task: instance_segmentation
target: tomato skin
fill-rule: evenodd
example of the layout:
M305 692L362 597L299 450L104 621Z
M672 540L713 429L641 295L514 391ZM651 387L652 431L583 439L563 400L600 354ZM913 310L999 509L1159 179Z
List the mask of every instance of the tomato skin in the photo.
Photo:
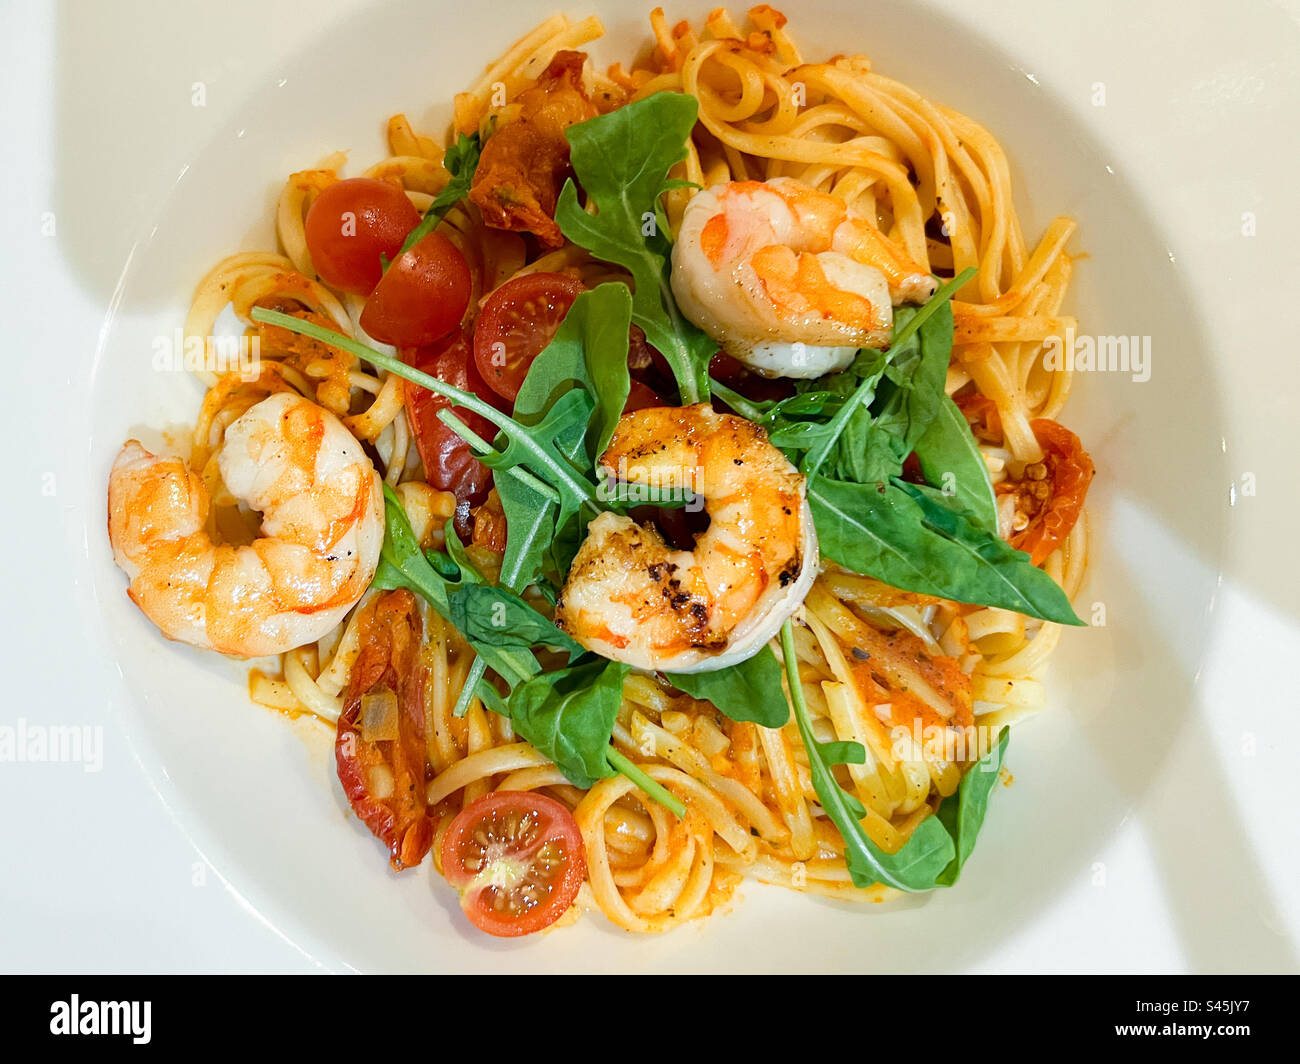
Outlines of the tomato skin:
M382 276L381 256L395 257L407 235L419 224L420 214L400 187L391 182L369 178L355 178L335 182L319 194L308 211L305 221L305 236L313 264L324 283L351 293L369 295Z
M398 347L418 347L432 344L452 331L463 319L471 295L472 281L469 267L463 255L446 237L434 231L422 238L415 246L392 262L370 295L360 317L361 328L375 340Z
M419 864L434 843L435 826L426 803L427 754L424 733L424 669L419 660L422 625L413 594L403 589L387 592L364 610L360 619L360 649L345 692L344 707L337 724L335 754L337 775L353 810L374 835L389 847L391 867L396 871ZM359 718L362 696L385 689L395 692L398 702L398 738L371 742L363 737ZM388 793L381 798L372 787L375 771L384 771L392 782Z
M668 405L662 397L650 387L639 380L633 379L630 383L629 394L623 409L623 415L640 410Z
M1096 467L1076 435L1053 419L1032 419L1029 424L1043 453L1042 462L1028 465L1019 480L1005 480L994 487L999 496L1013 494L1017 496L1017 510L1030 515L1029 525L1008 537L1011 545L1029 554L1034 565L1041 566L1069 535L1080 515ZM1000 415L996 404L979 392L971 392L954 398L978 441L1002 445L1004 438ZM1038 476L1036 466L1043 468Z
M501 396L513 403L533 360L550 342L575 299L584 289L580 282L564 274L552 273L536 273L514 278L497 288L483 305L476 324L474 340L474 358L483 380Z
M1026 528L1010 537L1011 546L1030 554L1033 565L1042 565L1069 535L1081 513L1095 469L1094 463L1074 433L1051 419L1034 419L1029 424L1044 454L1045 475L1040 481L1026 480L1011 489L1023 495L1036 485L1047 484L1047 498L1038 500L1041 505Z
M426 480L435 490L451 492L464 507L476 506L484 502L492 485L492 472L475 458L471 447L437 417L440 410L450 408L469 428L488 441L494 440L498 429L487 418L461 407L453 407L451 401L411 382L404 382L404 400L409 422L425 469ZM460 329L437 343L402 353L403 362L463 390L471 392L490 403L499 401L479 376L470 355L470 340L465 331Z
M475 926L497 937L516 937L537 932L558 920L571 906L586 875L585 849L578 825L566 807L545 795L523 791L499 791L486 794L467 805L455 818L443 836L440 852L442 873L460 893L463 911ZM525 897L516 886L501 897L500 888L490 885L494 865L505 865L526 879L532 897ZM486 848L475 839L486 836L489 840ZM531 827L525 830L520 826L531 818ZM492 904L502 899L502 907Z

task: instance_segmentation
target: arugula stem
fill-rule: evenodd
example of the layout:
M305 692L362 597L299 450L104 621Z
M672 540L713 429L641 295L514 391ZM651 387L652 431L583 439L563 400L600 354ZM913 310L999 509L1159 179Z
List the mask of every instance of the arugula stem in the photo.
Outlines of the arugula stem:
M780 634L782 653L782 663L789 686L789 694L801 735L807 745L812 736L810 726L805 734L808 714L798 670L792 620L788 617L781 627Z
M484 677L487 667L485 660L481 655L476 654L463 686L453 710L453 715L458 718L463 717L475 695L478 684ZM503 569L498 579L499 584L516 593L522 592L521 581L524 552L517 552L508 569ZM539 481L536 489L550 494L550 503L558 506L558 498L550 488ZM451 417L451 421L458 421L447 411L441 411L440 415L446 413ZM467 428L471 435L477 435Z
M870 868L875 881L906 891L915 890L884 869L872 851L872 845L856 816L848 806L848 798L824 760L820 745L814 734L798 671L792 621L788 617L781 629L782 656L788 684L790 700L800 736L808 756L815 790L823 808L841 834L846 850L845 856L855 883L860 886L866 885L854 870L855 866Z
M443 205L439 205L435 199L430 205L420 222L407 236L394 259L399 258L437 228L454 204L454 200Z
M936 290L934 294L918 311L912 318L891 340L889 347L891 349L907 341L941 305L949 299L979 271L974 267L969 267Z
M874 397L881 373L863 379L829 423L827 435L810 449L802 461L800 470L808 480L812 480L838 441L849 421L860 406L869 405ZM911 338L925 321L977 272L973 266L968 268L942 286L891 339L888 350L892 351Z
M450 408L440 409L437 415L450 429L467 442L480 454L486 455L494 452L495 448L461 421ZM505 471L527 487L549 501L558 505L560 497L554 490L523 468L518 466L514 466Z
M444 151L443 166L451 172L451 178L446 186L436 194L419 223L407 236L395 258L404 254L430 233L434 231L456 203L467 194L479 160L480 148L477 132L471 138L461 134L460 141ZM453 154L464 149L468 150L469 165L462 170L458 164L451 161ZM463 154L458 162L465 162Z
M525 450L553 476L577 496L598 507L595 488L551 456L531 434L528 428L473 394L413 368L400 360L335 331L284 313L256 306L251 315L254 321L275 325L349 352L378 367L451 400L453 405L467 408L518 439Z
M711 393L726 402L736 413L749 420L757 423L762 421L766 415L766 410L728 387L711 378L709 382Z
M459 695L452 714L457 718L463 717L467 712L472 701L476 694L477 685L484 677L487 667L485 660L481 655L476 654Z
M608 749L607 756L610 764L621 774L630 780L653 800L673 813L679 818L684 818L686 814L686 807L680 800L660 784L652 779L612 745Z

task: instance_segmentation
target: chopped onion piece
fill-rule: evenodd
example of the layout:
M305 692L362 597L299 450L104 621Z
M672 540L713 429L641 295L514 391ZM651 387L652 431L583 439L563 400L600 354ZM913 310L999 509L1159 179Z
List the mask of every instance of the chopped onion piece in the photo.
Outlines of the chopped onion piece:
M394 740L398 739L398 704L396 694L390 689L385 689L362 696L360 706L361 732L364 741L371 742Z

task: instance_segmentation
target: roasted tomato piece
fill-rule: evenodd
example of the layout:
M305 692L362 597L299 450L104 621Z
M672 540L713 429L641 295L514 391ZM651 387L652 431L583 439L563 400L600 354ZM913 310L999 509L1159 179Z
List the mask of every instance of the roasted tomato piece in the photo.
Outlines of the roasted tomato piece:
M479 207L487 225L504 230L533 233L543 245L556 249L565 241L554 219L557 197L566 178L570 176L569 145L564 131L571 125L596 116L598 111L582 89L582 71L586 55L577 51L559 51L531 89L524 90L513 103L514 117L498 127L485 143L468 198Z
M472 509L472 545L479 547L497 554L504 554L507 541L507 526L504 512L497 490L490 491L484 503Z
M394 590L377 597L363 609L360 618L360 649L345 692L344 708L338 722L335 752L338 776L354 812L389 849L391 866L396 871L419 864L431 847L436 829L426 802L428 769L424 725L424 686L426 670L420 662L421 622L413 594L405 590Z
M1044 454L1042 462L1028 464L1019 480L998 485L998 493L1015 492L1017 516L1028 520L1023 528L1014 531L1009 541L1013 546L1030 554L1033 564L1041 565L1066 539L1080 516L1095 469L1093 461L1074 433L1051 419L1035 419L1029 424Z

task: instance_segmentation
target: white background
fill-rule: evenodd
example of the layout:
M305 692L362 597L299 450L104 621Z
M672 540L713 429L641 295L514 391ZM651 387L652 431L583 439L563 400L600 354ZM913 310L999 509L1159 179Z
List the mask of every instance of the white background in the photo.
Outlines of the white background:
M4 686L0 723L26 720L103 725L104 771L89 774L76 765L0 764L0 966L10 970L316 970L322 963L283 936L210 871L195 885L202 857L148 783L79 655L79 632L98 621L74 609L68 589L89 546L70 531L103 500L60 494L59 481L85 457L84 444L60 403L87 368L117 279L140 228L190 157L239 109L280 58L296 53L327 25L365 5L359 0L235 0L203 5L70 2L6 5L0 15L0 151L5 380L3 565L7 575L0 633ZM1237 476L1252 473L1259 492L1233 505L1230 565L1216 604L1216 641L1200 675L1187 729L1208 742L1176 739L1136 810L1050 907L972 965L974 971L1296 970L1300 925L1300 841L1296 757L1298 573L1295 563L1297 406L1295 321L1300 237L1294 188L1300 88L1300 33L1294 4L945 2L938 4L1027 60L1026 70L1082 112L1095 82L1105 82L1112 109L1143 102L1144 122L1117 120L1106 141L1168 236L1170 253L1190 279L1202 321L1233 384L1224 401L1232 435L1223 445ZM1246 833L1226 863L1213 832L1200 832L1202 782L1213 775ZM357 69L331 76L380 77L383 57L358 57ZM1257 236L1241 236L1243 212L1256 215ZM206 107L191 104L196 81L206 86Z

